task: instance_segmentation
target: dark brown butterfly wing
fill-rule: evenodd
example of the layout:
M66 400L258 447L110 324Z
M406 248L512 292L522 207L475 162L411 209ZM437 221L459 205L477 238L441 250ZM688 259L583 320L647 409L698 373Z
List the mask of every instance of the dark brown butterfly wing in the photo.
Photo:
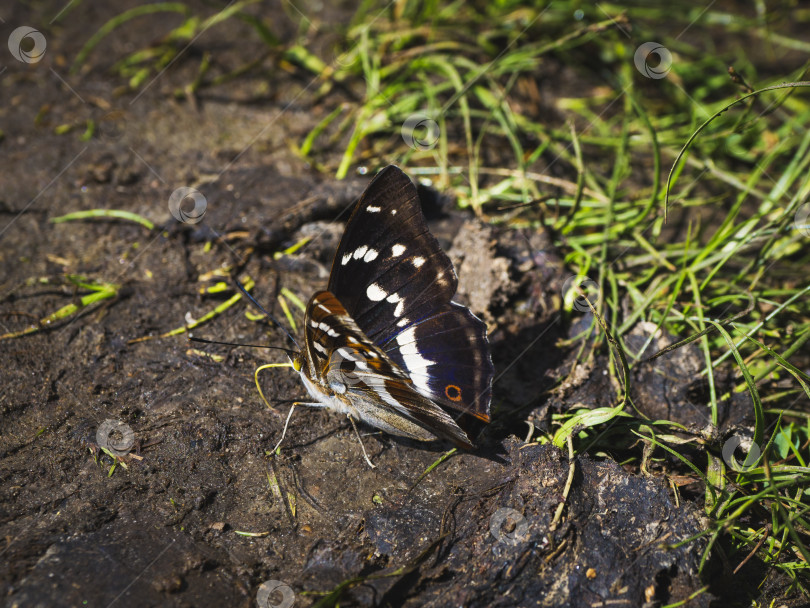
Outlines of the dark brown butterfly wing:
M484 323L464 307L451 301L458 283L452 263L428 228L422 212L417 191L410 179L397 167L389 166L377 175L358 202L350 218L334 259L328 288L368 339L382 350L398 367L407 372L416 390L430 400L488 421L492 379L494 374Z

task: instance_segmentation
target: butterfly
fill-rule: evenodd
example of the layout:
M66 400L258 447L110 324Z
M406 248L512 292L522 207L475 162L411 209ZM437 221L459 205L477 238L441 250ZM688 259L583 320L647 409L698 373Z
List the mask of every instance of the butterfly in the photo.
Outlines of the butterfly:
M305 340L302 350L288 353L292 365L313 401L304 405L327 408L393 435L424 441L445 439L467 449L474 446L450 412L468 414L489 423L493 368L485 324L467 308L452 301L459 282L451 261L429 231L414 184L398 167L391 165L379 172L359 199L347 223L334 258L327 289L313 294L305 310Z

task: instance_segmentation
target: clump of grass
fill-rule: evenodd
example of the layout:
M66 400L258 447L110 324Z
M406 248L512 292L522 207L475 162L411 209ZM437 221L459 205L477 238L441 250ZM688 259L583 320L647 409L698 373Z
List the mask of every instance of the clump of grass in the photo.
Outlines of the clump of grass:
M261 42L270 48L276 47L279 41L264 21L246 11L249 6L257 4L259 0L244 0L230 3L224 8L207 17L203 17L195 13L190 6L182 2L160 2L138 6L123 12L108 21L89 38L72 63L71 70L73 74L86 65L91 54L103 40L135 19L156 14L179 14L179 24L166 30L165 34L149 47L140 49L117 61L113 68L114 72L127 79L130 88L136 90L148 84L150 77L154 78L177 61L196 39L209 30L235 17L248 24ZM210 53L204 53L200 61L196 79L183 89L182 94L192 94L206 84L211 58ZM211 84L219 85L247 70L251 66L241 66L232 73L221 74L211 79Z
M52 328L76 318L79 314L99 305L106 300L114 298L119 294L120 285L96 280L78 275L69 274L64 277L66 282L74 289L75 301L61 307L57 310L39 319L35 323L17 331L7 332L0 336L0 341L14 338L18 338ZM42 278L34 281L42 285L51 284L50 279ZM27 312L25 316L31 316Z

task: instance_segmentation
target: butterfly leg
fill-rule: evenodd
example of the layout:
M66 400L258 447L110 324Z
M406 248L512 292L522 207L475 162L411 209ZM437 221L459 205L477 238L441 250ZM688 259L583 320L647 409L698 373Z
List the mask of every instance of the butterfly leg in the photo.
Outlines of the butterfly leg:
M279 441L275 446L272 451L274 454L283 441L285 437L290 420L296 405L301 405L315 407L323 407L323 405L319 403L293 402L291 406L288 414L283 428L282 435Z
M297 402L294 402L291 406L283 428L282 435L279 441L275 446L272 451L272 453L276 453L276 452L283 441L284 440L289 423Z
M346 414L351 423L355 433L361 446L362 451L365 459L368 464L373 470L377 466L373 464L368 455L365 449L365 447L359 433L354 419L350 414Z

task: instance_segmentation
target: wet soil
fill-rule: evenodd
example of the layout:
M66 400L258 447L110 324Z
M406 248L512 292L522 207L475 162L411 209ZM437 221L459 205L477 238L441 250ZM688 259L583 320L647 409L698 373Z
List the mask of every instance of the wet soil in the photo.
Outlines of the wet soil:
M227 267L256 279L255 296L270 307L282 286L305 298L324 285L347 211L368 180L360 176L338 183L301 162L289 149L323 114L295 72L273 71L271 84L248 81L188 103L171 95L194 71L184 61L160 76L142 95L120 92L106 60L143 45L157 21L138 21L102 46L86 71L71 77L66 67L88 35L124 7L78 4L63 21L47 26L61 6L17 6L2 26L3 39L19 24L40 27L48 36L48 54L35 66L4 59L2 125L3 186L0 195L0 331L18 331L84 295L64 278L70 274L121 285L118 295L21 339L0 341L3 380L0 401L0 581L6 606L291 606L321 605L404 606L656 606L685 599L711 582L698 572L702 543L671 547L705 528L699 492L677 491L662 475L623 467L601 453L569 459L565 451L523 442L530 426L548 426L549 412L580 404L600 405L611 392L600 360L563 390L547 393L570 368L572 353L556 344L575 330L559 316L559 295L567 273L547 234L492 228L435 197L427 211L432 229L458 265L461 300L488 322L496 371L493 423L478 436L476 451L456 455L421 476L450 446L416 444L362 428L363 441L377 469L368 468L348 421L320 410L297 409L279 456L272 455L291 401L305 395L295 375L285 368L264 373L260 380L276 411L265 407L252 380L256 366L283 358L258 349L190 344L185 335L158 337L210 311L230 296L201 295L204 274ZM690 380L696 363L685 354L666 375L670 383L646 382L636 401L657 417L689 416ZM237 343L286 345L279 331L248 319L241 302L194 333ZM207 199L206 215L199 224L181 224L171 217L167 201L176 187L196 187ZM154 231L122 219L51 224L52 217L98 207L137 212L158 224ZM107 422L133 431L134 443L118 461L99 449L99 431ZM99 128L88 142L81 139L82 128L57 136L57 125L83 125L91 117ZM305 236L317 237L294 256L273 255ZM240 39L239 24L225 24L217 39ZM713 594L703 593L685 606L708 606ZM247 50L226 46L222 61ZM715 584L714 596L728 594Z

